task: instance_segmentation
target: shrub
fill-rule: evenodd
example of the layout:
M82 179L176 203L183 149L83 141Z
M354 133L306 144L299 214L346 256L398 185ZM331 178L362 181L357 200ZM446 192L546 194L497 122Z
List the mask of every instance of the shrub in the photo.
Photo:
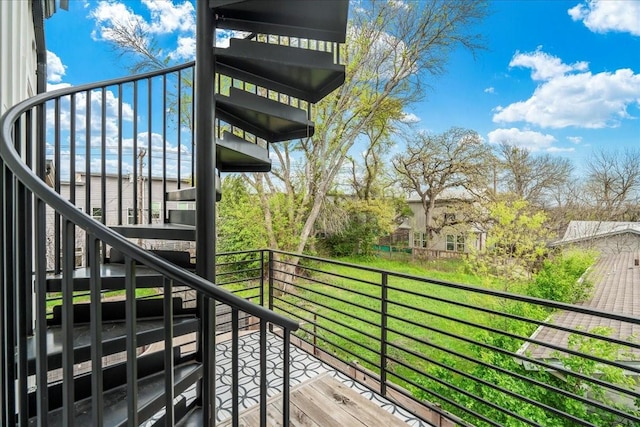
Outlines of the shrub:
M582 277L587 270L594 262L597 256L596 252L590 251L571 250L562 253L544 262L542 268L535 277L532 283L529 285L528 294L532 296L567 303L577 303L587 300L591 295L593 284Z

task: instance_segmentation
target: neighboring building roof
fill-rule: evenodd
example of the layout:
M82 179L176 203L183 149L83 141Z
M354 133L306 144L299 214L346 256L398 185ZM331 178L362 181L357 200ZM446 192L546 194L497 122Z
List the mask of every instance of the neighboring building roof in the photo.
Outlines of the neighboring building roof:
M571 221L568 226L566 231L562 239L550 244L550 246L556 246L574 243L626 233L636 234L640 235L640 222L625 222L603 221Z
M594 309L635 317L640 317L640 286L640 267L634 265L634 260L640 256L638 252L614 254L601 257L588 274L588 278L594 281L594 292L592 298L587 302L579 304ZM549 323L559 326L589 331L596 327L606 327L612 330L609 337L621 340L626 340L632 336L640 337L640 325L574 312L560 311L550 318ZM540 326L531 337L535 339L567 349L567 344L570 333L546 326ZM521 353L525 351L530 352L530 357L537 359L554 359L555 350L527 342L519 351ZM640 350L634 349L629 349L633 356L628 361L636 360L640 355Z

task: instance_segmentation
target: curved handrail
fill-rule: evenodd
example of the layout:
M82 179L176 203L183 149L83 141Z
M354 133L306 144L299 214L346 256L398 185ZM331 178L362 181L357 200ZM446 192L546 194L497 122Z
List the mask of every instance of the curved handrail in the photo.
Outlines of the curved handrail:
M90 233L110 246L115 247L124 254L177 282L201 292L206 296L222 302L246 313L260 318L284 328L293 331L298 329L298 323L288 318L239 297L227 290L216 286L203 278L179 267L135 245L116 232L82 212L52 189L25 165L12 144L12 128L23 113L50 100L75 93L118 84L128 83L174 72L193 66L194 61L181 65L139 75L60 89L40 94L22 101L11 108L0 118L0 156L7 166L30 191L76 225Z

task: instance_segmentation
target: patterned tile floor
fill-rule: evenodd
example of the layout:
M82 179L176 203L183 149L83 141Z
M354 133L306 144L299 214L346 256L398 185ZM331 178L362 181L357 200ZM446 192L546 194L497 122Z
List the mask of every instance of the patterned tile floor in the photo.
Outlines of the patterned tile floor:
M386 410L404 420L411 427L428 427L428 424L332 368L311 355L292 345L290 351L290 385L294 386L323 373L328 372L334 377L343 383L356 390L361 394ZM240 337L239 342L239 351L240 367L239 376L240 404L241 410L259 404L259 333L251 333ZM231 342L227 341L217 345L216 355L218 363L216 383L217 387L217 419L221 421L231 416ZM281 339L271 334L267 334L267 368L268 396L274 396L282 391L282 375L283 343Z
M291 345L290 352L290 383L292 387L326 372L346 385L357 391L368 399L406 422L409 427L429 427L429 424L417 418L408 412L341 373L295 346ZM260 371L259 362L259 335L257 332L244 335L239 338L239 360L240 364L239 377L240 411L254 406L259 403L259 375ZM216 380L217 420L222 421L231 417L232 411L231 378L231 341L225 341L216 345ZM267 370L268 396L278 395L282 390L282 377L283 341L278 337L272 334L267 334ZM195 385L183 394L189 404L195 397ZM143 426L150 426L162 415L162 411L146 422Z

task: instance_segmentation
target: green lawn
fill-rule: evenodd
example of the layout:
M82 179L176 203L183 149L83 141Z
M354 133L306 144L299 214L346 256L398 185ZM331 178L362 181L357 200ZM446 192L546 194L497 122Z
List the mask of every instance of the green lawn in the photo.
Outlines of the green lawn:
M514 329L513 321L498 321L495 315L482 312L474 308L524 312L530 308L514 306L499 298L423 282L416 279L388 276L387 354L391 359L387 364L388 369L402 377L414 379L418 376L411 368L425 373L437 368L433 361L454 365L461 370L474 363L452 354L457 353L471 357L477 357L477 347L461 338L486 342L490 333L481 329L477 325L504 328ZM379 373L381 344L381 273L339 265L313 263L310 267L324 272L313 272L275 305L303 320L302 330L297 333L310 341L315 334L319 346L347 362L355 361ZM425 265L381 258L358 259L342 258L339 261L421 277L476 286L500 287L480 278L464 273L462 261L447 260L443 265ZM535 331L535 326L516 321L523 336ZM532 311L533 316L543 319L546 314L540 311ZM466 304L471 307L462 307L455 303Z

